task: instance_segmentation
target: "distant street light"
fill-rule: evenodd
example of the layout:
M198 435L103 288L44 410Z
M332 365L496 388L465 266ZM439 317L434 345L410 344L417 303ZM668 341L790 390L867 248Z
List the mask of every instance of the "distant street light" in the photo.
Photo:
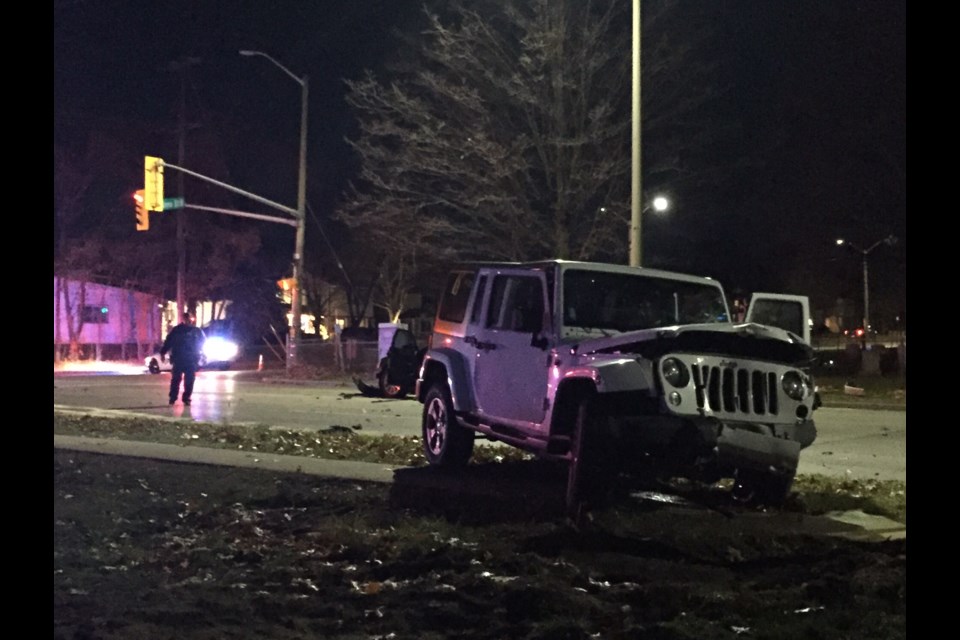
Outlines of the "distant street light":
M885 244L891 246L897 242L897 238L893 235L888 236L875 242L867 248L864 249L842 238L836 240L836 246L846 246L853 250L862 254L863 284L863 305L864 303L863 318L864 344L869 333L869 290L868 255L881 244Z
M307 119L308 107L308 76L298 77L284 66L267 54L259 51L241 50L239 55L264 57L302 86L300 138L297 221L291 292L291 319L287 344L286 368L288 372L297 364L299 336L301 320L301 300L303 269L303 259L305 232L306 188Z

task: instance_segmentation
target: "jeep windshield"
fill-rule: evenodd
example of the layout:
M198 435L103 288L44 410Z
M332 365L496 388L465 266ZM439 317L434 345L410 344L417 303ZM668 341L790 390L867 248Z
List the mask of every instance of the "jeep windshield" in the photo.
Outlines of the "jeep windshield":
M563 306L563 324L566 334L589 333L596 332L605 335L622 332L689 324L712 323L725 323L729 321L722 290L718 285L652 276L588 270L569 269L564 272L562 296Z

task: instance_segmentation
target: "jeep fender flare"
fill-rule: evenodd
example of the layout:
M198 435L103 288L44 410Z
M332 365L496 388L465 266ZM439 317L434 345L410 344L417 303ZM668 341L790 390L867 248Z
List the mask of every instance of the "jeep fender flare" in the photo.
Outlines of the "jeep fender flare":
M581 402L596 395L598 391L595 378L591 376L578 376L564 379L558 387L554 401L551 419L550 434L554 436L568 436L573 436L578 407Z
M476 404L469 382L470 371L463 356L455 350L443 348L430 350L423 359L421 378L422 382L419 386L418 399L421 403L431 383L437 380L443 380L448 385L454 410L460 412L475 410Z

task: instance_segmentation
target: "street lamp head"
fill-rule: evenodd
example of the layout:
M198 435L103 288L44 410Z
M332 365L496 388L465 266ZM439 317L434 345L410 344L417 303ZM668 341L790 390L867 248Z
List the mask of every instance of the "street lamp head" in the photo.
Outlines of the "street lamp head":
M666 211L670 206L670 200L664 196L656 196L643 207L641 211L645 213L651 209L658 213Z
M271 56L261 51L251 50L240 50L239 55L248 57L255 56L263 57L269 61L297 82L306 90L307 76L300 77L295 74L286 67Z
M842 238L838 238L835 242L837 246L841 246L845 244L845 240Z

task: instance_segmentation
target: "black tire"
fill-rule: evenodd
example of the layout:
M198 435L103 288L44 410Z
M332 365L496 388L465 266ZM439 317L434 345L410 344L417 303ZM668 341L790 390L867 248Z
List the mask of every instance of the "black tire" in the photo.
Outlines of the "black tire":
M156 359L151 359L149 364L148 369L151 374L160 374L160 368L158 363Z
M422 420L422 432L425 457L431 465L454 467L466 465L472 454L474 443L474 432L461 426L455 417L449 391L444 383L434 382L429 388L425 396Z
M595 392L585 393L577 402L571 454L568 470L566 504L569 515L577 522L581 517L585 509L600 506L606 501L618 475L618 461L609 439L610 435L606 427L607 423L598 405Z
M737 472L732 489L732 497L738 502L751 506L781 507L789 496L795 474L777 474L749 471Z

